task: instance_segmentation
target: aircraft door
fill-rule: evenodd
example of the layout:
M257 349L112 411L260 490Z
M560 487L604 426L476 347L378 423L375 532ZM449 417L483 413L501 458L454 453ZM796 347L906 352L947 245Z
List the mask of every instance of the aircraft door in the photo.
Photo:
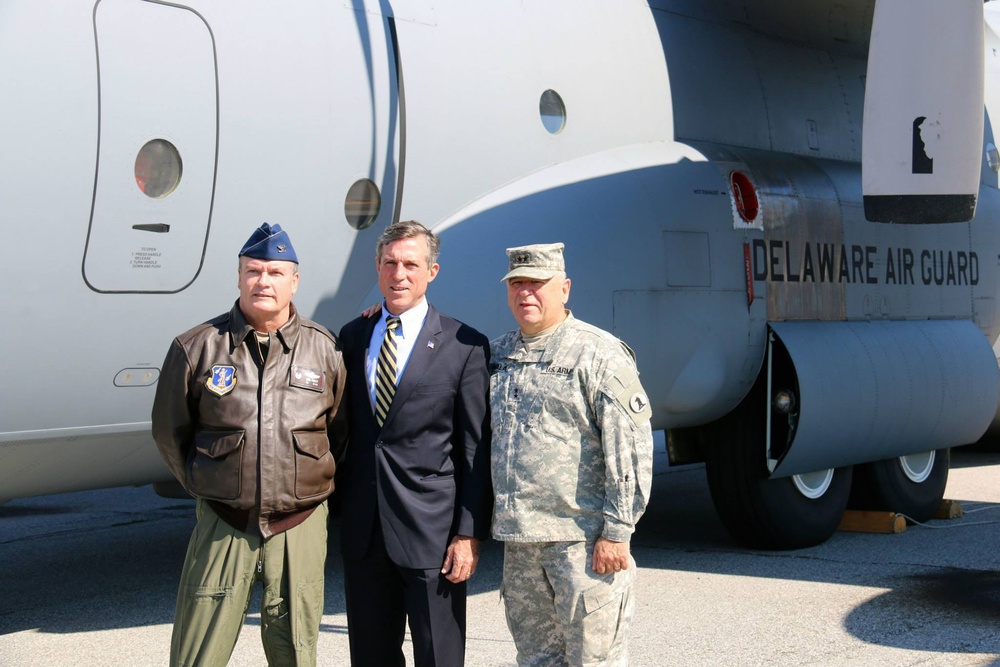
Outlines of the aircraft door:
M94 196L83 264L83 278L97 292L178 292L193 283L201 268L211 219L216 171L218 124L218 100L215 49L211 31L200 15L184 7L140 0L99 0L94 13L99 95L99 137Z
M414 26L433 26L435 21L434 8L424 3L406 3L401 9L379 0L345 0L344 7L352 12L353 16L344 33L339 33L334 37L337 48L336 59L339 65L337 85L339 95L353 102L333 111L335 125L356 128L352 136L368 138L369 145L340 158L354 169L355 187L366 179L378 186L382 204L377 217L360 215L360 211L375 209L367 201L349 196L345 211L352 226L362 230L369 226L381 227L399 220L405 177L407 120L403 77L405 54L401 53L398 30L420 33ZM356 193L366 195L365 188L359 188Z

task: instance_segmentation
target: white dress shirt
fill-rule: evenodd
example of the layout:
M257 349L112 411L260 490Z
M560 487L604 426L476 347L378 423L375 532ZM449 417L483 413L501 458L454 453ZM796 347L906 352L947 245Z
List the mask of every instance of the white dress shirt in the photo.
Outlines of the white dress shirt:
M400 315L400 324L395 330L396 340L397 377L396 381L398 386L427 314L429 307L428 300L424 299L419 303ZM366 376L369 390L369 394L373 407L375 403L375 376L379 352L385 335L387 318L392 316L385 308L383 304L380 320L374 328L367 352L366 363Z

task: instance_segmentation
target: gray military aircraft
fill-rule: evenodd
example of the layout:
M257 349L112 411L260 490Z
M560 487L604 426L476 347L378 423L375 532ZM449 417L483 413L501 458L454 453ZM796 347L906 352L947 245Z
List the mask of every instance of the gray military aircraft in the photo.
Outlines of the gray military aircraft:
M236 252L250 231L265 220L289 230L303 265L297 308L335 330L377 297L373 241L394 219L420 219L443 237L442 269L430 295L436 305L495 337L512 326L500 283L509 245L563 241L574 286L571 304L576 316L613 331L632 346L672 463L705 461L715 507L735 538L753 547L796 548L828 539L847 507L886 508L925 520L942 500L951 447L975 441L992 425L998 404L1000 213L997 152L991 121L1000 109L1000 10L975 0L550 0L545 2L380 0L302 1L5 0L0 5L0 205L3 266L12 271L0 289L12 317L1 367L5 385L0 411L0 499L170 480L149 436L149 412L161 360L173 335L228 308L236 296Z

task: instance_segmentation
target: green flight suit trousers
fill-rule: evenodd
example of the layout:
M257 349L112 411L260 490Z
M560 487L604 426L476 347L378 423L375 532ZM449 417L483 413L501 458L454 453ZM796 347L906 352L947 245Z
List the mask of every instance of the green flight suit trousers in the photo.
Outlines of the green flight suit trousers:
M170 652L170 666L175 667L224 667L228 662L244 622L255 582L262 581L261 634L266 657L269 666L310 667L316 665L316 647L324 603L324 572L327 549L327 502L322 503L303 524L265 540L235 529L219 518L205 501L197 502L197 523L189 543L179 587Z

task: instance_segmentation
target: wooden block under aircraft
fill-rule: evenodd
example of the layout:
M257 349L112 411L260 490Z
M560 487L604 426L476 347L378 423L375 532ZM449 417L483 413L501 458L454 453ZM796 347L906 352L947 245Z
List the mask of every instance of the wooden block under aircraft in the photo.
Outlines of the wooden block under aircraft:
M905 517L894 512L878 511L846 510L838 529L843 531L894 534L905 532L907 523ZM953 500L943 499L933 518L940 519L951 519L963 517L963 511L959 502Z
M893 512L873 511L847 510L838 527L840 531L894 534L901 533L906 530L906 520L900 515Z

